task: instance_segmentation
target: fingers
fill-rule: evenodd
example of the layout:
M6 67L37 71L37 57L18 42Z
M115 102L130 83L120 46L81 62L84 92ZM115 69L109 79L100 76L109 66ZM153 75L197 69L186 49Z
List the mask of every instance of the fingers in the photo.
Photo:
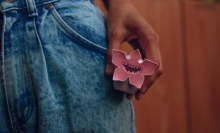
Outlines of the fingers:
M109 30L108 33L108 39L109 43L106 55L106 66L105 73L109 75L112 74L113 74L115 67L112 63L112 49L119 49L122 42L122 37L119 31L115 30Z
M146 58L154 61L158 63L160 63L160 59L159 55L160 57L159 44L159 38L155 31L154 31L150 25L146 26L145 30L141 30L140 32L139 39L138 39L141 49L145 52L145 56Z
M112 49L119 49L123 41L130 41L134 39L138 40L138 45L140 50L143 55L144 53L143 57L151 60L158 63L159 64L158 68L154 71L153 75L146 77L144 82L141 88L135 95L136 99L140 100L146 92L152 85L163 72L162 69L162 63L160 54L159 43L159 38L158 36L151 26L141 17L136 17L136 19L132 19L132 20L128 19L127 21L123 21L123 23L119 22L115 23L115 25L112 25L108 24L108 41L109 43L106 55L106 71L105 69L106 74L113 74L115 67L112 63ZM131 99L134 95L126 94L127 99ZM124 23L127 22L129 23Z
M140 90L135 94L135 98L138 100L140 100L147 91L153 84L157 79L163 72L162 68L162 64L160 52L159 45L159 38L155 31L153 30L151 26L147 26L146 30L140 32L138 42L139 40L139 44L142 50L144 51L145 55L146 58L158 63L159 64L158 68L154 71L153 75L149 76L145 76L145 80Z
M155 71L152 76L145 77L145 80L142 86L139 90L135 95L135 97L137 100L141 100L143 96L149 89L154 83L157 79L157 78L161 76L163 72L162 69L162 65L161 67L159 66L160 67L156 70Z
M136 100L141 100L144 95L154 83L157 79L157 78L161 76L163 72L162 71L162 65L161 68L159 66L158 70L155 71L152 76L145 77L145 78L144 82L142 86L135 95ZM129 99L131 99L135 96L131 94L130 94L126 94L126 98Z
M132 99L134 95L130 94L126 94L126 98L128 99Z

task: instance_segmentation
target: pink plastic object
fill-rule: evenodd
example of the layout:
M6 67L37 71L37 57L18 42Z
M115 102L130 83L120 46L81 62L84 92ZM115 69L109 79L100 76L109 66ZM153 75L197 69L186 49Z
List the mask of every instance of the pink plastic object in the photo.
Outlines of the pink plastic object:
M117 67L114 72L113 78L114 84L113 82L114 86L115 89L123 91L130 94L134 94L136 93L138 89L140 89L144 81L145 77L145 76L149 76L153 74L153 72L158 65L158 63L152 61L147 59L146 60L142 60L141 55L138 49L134 51L129 55L125 55L127 54L123 51L113 49L113 54L112 63L117 66Z

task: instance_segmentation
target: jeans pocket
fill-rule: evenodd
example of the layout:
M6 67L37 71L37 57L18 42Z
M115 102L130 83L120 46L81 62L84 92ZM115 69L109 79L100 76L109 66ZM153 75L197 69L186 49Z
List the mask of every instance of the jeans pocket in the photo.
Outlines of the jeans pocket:
M83 46L91 50L94 50L98 52L105 53L107 49L106 26L105 28L105 25L104 20L100 15L100 11L91 3L87 1L85 2L78 2L64 1L63 3L59 2L55 4L54 3L54 8L52 10L52 14L55 19L57 22L68 35L82 46Z

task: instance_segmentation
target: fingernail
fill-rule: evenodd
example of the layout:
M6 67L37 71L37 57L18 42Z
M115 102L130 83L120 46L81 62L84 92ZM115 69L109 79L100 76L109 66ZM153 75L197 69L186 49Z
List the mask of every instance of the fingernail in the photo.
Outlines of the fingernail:
M143 96L143 94L140 94L138 98L140 100Z

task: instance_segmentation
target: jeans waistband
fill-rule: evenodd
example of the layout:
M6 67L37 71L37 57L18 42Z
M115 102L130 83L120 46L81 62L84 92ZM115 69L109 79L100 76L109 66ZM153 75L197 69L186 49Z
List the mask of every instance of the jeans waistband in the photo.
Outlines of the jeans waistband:
M0 0L0 9L2 13L10 10L18 9L22 9L27 8L28 13L29 17L37 16L37 11L36 6L44 5L45 4L55 2L60 0Z

